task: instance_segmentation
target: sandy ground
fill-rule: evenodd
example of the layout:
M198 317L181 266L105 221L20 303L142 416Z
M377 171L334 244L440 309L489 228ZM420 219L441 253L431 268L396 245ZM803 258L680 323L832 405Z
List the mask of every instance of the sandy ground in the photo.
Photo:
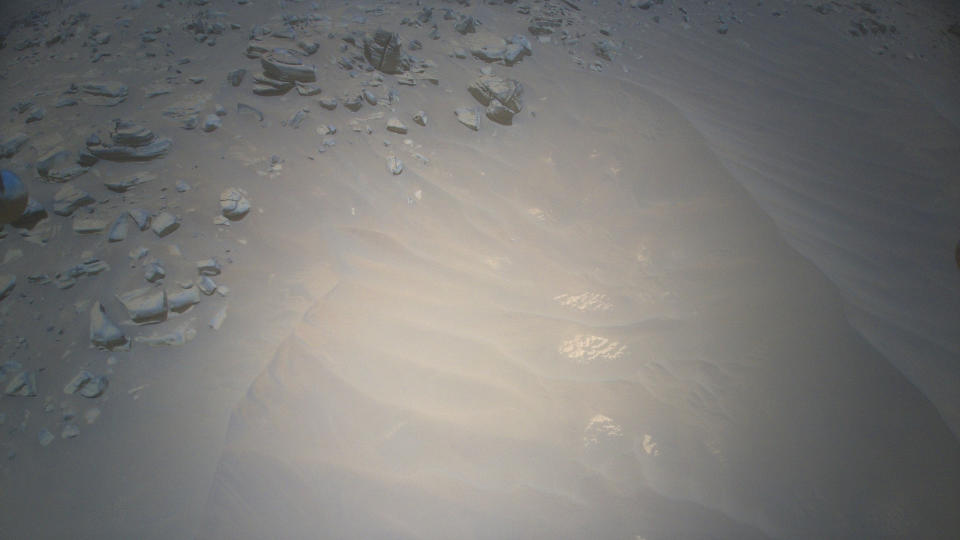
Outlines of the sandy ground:
M0 145L21 133L27 140L0 164L19 175L48 216L30 228L6 225L0 234L0 274L17 278L0 311L0 399L0 530L9 538L957 538L960 526L960 278L952 255L960 230L960 36L948 30L959 16L948 2L552 2L480 3L126 2L3 3L0 109L7 114ZM140 162L100 161L65 183L42 176L36 166L55 150L82 150L94 130L106 139L115 119L135 122L172 141L169 154ZM202 287L196 262L212 257L221 264L216 291L158 324L136 324L116 295L143 287L174 294ZM295 49L315 71L320 94L254 95L262 62L245 54L250 44ZM481 105L466 89L483 71L523 84L523 108L506 126L481 116L476 132L458 121L454 109ZM396 32L417 67L400 75L363 70L362 39L380 28ZM109 225L135 207L179 217L180 228L163 237L128 220L125 239L109 241ZM90 342L95 301L132 342L108 351ZM529 40L531 53L512 65L475 58L470 49L495 49L517 33ZM91 201L67 217L53 212L64 186L88 191ZM251 210L232 222L221 216L221 193L241 189ZM95 398L63 389L82 370L109 382ZM84 91L83 84L117 80L129 90L120 104ZM560 17L561 27L538 39L529 29L535 17ZM141 172L156 177L119 194L106 186ZM69 269L94 257L107 266L69 280ZM365 89L377 99L352 112L344 103ZM107 230L78 234L84 220L101 221ZM144 274L155 261L166 276L150 284ZM248 70L238 87L227 81L229 71ZM476 32L459 33L466 16L476 17ZM405 135L385 129L392 117L406 125ZM184 343L151 346L156 335ZM403 162L401 174L390 174L391 157ZM334 97L340 105L329 111L318 100ZM16 383L34 376L35 392ZM222 125L204 130L209 114Z

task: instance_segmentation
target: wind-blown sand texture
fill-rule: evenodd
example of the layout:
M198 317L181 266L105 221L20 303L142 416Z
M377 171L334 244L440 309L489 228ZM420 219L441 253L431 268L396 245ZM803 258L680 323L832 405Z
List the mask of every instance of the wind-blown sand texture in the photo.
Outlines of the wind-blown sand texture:
M4 368L0 390L32 373L37 384L0 397L0 536L14 538L956 538L960 530L960 275L951 255L960 234L960 38L947 30L958 14L947 4L743 2L659 2L371 3L86 2L54 7L41 31L20 22L5 30L0 105L9 116L0 143L21 132L30 140L0 165L17 173L51 214L32 228L5 226L0 245L0 273L17 277L0 310ZM134 163L103 159L64 183L39 175L35 164L55 150L84 148L93 129L106 134L114 117L134 121L173 143L165 155ZM301 59L315 69L319 95L302 83L281 96L253 94L254 84L281 84L258 59L244 56L259 24L276 34L255 42L318 51ZM481 106L467 90L483 69L523 84L523 107L505 126L480 113L476 132L453 111ZM434 65L397 74L362 71L363 45L348 44L380 28L398 32L408 54ZM532 53L514 62L484 62L483 57L517 33L529 40ZM142 287L145 313L162 290L168 307L142 324L118 298ZM115 96L64 93L72 83L113 80L129 88L120 104ZM88 12L71 38L19 47L34 36L46 37L79 11ZM546 41L530 33L531 18L563 12L564 22ZM108 228L135 207L152 215L154 231L130 218L121 241ZM29 21L27 3L0 6L6 21ZM293 25L297 40L278 38L290 14L315 16ZM63 185L84 191L59 202L72 216L52 212ZM75 233L79 218L103 223L102 233ZM196 20L225 25L197 41ZM460 34L467 14L479 21L476 33ZM248 71L236 87L226 74L240 67ZM423 5L434 7L430 20L414 24ZM37 105L46 117L25 123ZM337 97L333 111L318 100ZM54 106L74 95L76 106Z

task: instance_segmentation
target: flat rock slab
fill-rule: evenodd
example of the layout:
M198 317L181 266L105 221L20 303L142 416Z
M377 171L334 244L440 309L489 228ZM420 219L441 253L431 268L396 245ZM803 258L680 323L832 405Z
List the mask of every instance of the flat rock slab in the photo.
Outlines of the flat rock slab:
M314 67L309 65L305 65L298 57L297 53L287 49L274 49L273 51L265 53L261 55L261 65L266 76L279 81L294 82L312 82L316 81L316 73Z

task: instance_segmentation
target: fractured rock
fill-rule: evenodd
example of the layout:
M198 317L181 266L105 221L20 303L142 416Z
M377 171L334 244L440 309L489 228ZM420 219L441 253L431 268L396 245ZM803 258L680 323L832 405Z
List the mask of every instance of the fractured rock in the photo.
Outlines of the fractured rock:
M97 376L83 369L69 381L63 388L63 392L68 395L77 394L90 399L96 398L102 395L109 385L109 379L105 376Z
M507 125L512 124L512 117L521 111L523 106L523 86L517 81L513 79L507 79L492 75L482 75L468 86L468 90L479 102L487 107L486 115L493 121Z
M400 159L395 156L390 156L387 160L387 167L389 172L394 175L398 175L402 173L404 169L403 163Z
M385 73L394 74L400 73L410 68L410 59L402 50L402 46L398 34L382 29L378 29L373 36L366 36L363 41L363 52L366 59L374 68Z
M237 188L232 187L225 190L221 193L220 200L221 214L225 217L231 220L240 220L250 211L250 205L243 191Z

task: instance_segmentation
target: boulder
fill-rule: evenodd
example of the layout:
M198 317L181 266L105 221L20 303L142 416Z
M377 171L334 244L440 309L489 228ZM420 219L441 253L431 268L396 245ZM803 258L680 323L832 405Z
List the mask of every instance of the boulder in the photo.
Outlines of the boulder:
M394 32L378 29L373 36L366 36L363 41L364 57L374 68L385 73L394 74L400 73L410 68L410 59L402 50L402 46L398 34Z
M29 199L26 187L17 174L6 169L0 170L0 227L6 224L15 222L22 217L28 205Z

